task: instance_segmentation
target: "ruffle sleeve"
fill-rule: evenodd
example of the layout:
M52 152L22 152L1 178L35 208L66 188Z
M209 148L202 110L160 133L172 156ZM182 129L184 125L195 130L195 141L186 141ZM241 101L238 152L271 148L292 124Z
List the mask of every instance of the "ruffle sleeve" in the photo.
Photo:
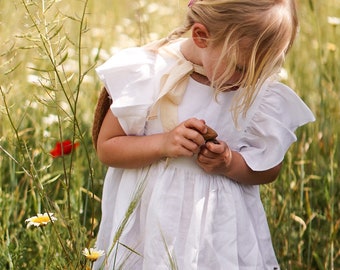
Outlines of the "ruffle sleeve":
M314 115L304 102L297 96L293 90L281 83L277 82L271 82L266 85L264 89L260 91L258 99L253 105L250 114L251 116L246 126L243 130L239 143L238 148L241 154L250 168L256 171L261 171L269 169L279 164L283 160L284 156L291 144L297 140L297 138L294 132L299 127L307 123L315 120Z
M155 54L142 48L130 48L122 50L96 69L97 74L105 86L112 100L112 104L110 108L113 113L118 119L123 129L127 135L143 135L146 120L149 108L153 104L155 97L155 88L152 83L154 68Z

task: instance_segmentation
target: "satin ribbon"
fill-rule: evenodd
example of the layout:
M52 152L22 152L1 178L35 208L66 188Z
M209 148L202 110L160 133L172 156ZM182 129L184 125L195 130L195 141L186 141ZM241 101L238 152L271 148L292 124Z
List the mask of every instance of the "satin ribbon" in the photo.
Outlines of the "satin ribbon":
M192 63L184 58L180 51L176 51L168 47L164 46L158 50L160 54L166 57L174 57L177 61L173 68L167 73L162 76L160 82L160 93L156 101L149 112L148 120L156 119L159 113L164 132L166 132L171 130L178 125L178 105L181 103L189 81L190 75L195 72L205 76L205 73L203 67Z

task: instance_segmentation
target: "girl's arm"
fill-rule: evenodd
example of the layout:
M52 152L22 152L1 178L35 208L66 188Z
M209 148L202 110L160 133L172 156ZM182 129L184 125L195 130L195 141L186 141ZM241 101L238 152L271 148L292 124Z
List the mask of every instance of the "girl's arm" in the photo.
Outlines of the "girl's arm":
M144 136L127 136L123 130L118 120L109 109L104 119L98 136L97 147L97 152L99 160L108 166L124 168L138 168L146 166L166 157L192 156L200 151L200 146L205 143L202 134L206 133L207 129L204 121L193 118L185 121L169 132L159 134Z
M253 185L270 183L276 179L280 171L282 163L272 168L264 171L253 171L246 163L241 154L235 151L230 151L228 146L223 142L219 142L219 144L215 144L211 142L207 142L205 146L202 147L197 159L198 164L203 168L206 172L214 174L222 174L235 181L244 184L248 184Z

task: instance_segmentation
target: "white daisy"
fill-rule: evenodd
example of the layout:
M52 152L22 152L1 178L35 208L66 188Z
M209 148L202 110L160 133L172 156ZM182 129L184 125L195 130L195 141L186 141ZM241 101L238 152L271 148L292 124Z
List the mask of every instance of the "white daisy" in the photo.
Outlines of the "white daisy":
M84 256L89 260L93 262L97 260L100 257L105 255L103 254L105 254L103 250L98 250L94 248L89 248L91 249L85 248L82 253L83 253Z
M328 23L331 25L335 26L340 25L340 18L338 17L328 17L327 20L328 18Z
M38 216L34 216L25 220L28 224L27 223L27 228L31 227L32 226L38 227L45 226L49 223L57 220L57 218L53 216L55 214L51 213L47 213L41 214L40 213L36 215Z

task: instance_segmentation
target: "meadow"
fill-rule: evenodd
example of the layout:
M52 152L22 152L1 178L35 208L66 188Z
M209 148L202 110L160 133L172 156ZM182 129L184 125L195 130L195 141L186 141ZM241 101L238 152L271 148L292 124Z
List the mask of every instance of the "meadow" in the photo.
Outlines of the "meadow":
M92 142L91 132L94 110L101 87L101 83L93 70L121 48L141 45L164 36L171 30L181 24L188 1L140 0L123 1L105 0L0 0L0 192L0 269L89 269L91 262L83 253L84 249L93 247L101 216L100 209L101 192L106 169L97 159ZM261 187L261 194L268 218L275 250L282 269L340 269L340 180L339 165L340 105L340 0L298 0L300 23L300 28L296 42L287 58L281 77L284 82L295 90L311 108L316 117L316 121L301 128L297 131L298 141L287 152L281 174L275 182ZM47 221L45 226L36 226L26 220L39 214L49 213L39 219ZM64 147L57 143L64 142Z

